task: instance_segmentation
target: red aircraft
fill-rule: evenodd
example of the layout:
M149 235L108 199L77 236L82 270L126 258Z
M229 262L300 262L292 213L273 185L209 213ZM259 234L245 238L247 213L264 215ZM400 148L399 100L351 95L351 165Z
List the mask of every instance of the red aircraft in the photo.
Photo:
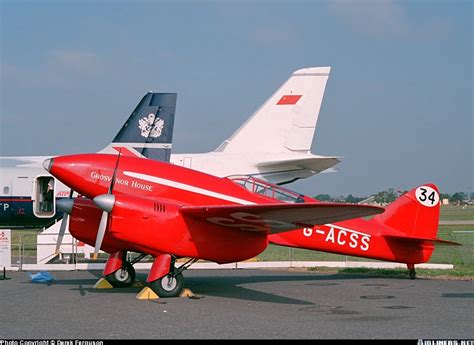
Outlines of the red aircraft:
M58 200L58 207L70 216L69 230L74 237L95 247L95 258L100 250L110 253L103 275L114 287L131 286L135 277L134 264L149 254L155 258L147 279L151 289L161 297L172 297L180 294L184 282L182 272L199 259L223 263L237 262L254 257L263 251L269 243L407 263L414 273L413 265L428 260L433 250L433 242L444 242L436 238L439 209L439 195L435 185L424 185L408 193L388 207L386 211L370 220L353 219L381 213L384 209L371 206L319 202L313 199L250 177L221 178L167 163L138 158L103 154L83 154L57 157L44 161L45 168L66 185L85 197ZM127 262L127 251L141 253L135 260ZM185 264L175 267L177 258L190 258Z

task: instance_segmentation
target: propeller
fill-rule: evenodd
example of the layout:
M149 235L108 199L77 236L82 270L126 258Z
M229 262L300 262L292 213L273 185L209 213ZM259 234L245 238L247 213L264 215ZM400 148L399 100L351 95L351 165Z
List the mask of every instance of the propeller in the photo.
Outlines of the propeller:
M97 195L93 200L97 207L103 210L102 215L100 221L95 244L95 249L92 258L94 260L96 260L101 247L107 226L109 213L111 212L115 204L115 197L112 193L115 182L116 173L120 157L121 151L120 149L117 159L109 188L107 194Z
M74 191L71 189L68 199L61 199L56 202L56 204L57 208L61 210L63 213L63 218L61 223L59 232L55 251L55 255L59 254L60 249L66 229L66 228L68 221L69 215L71 212L74 204L74 200L72 198Z

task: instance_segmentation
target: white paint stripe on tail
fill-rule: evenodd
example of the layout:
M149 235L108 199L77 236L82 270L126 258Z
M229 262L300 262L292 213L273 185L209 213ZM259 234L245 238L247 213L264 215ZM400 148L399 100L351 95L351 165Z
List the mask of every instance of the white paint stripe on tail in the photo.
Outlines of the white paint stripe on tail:
M371 237L371 235L369 234L354 230L346 228L332 224L325 224L325 226L332 227L337 229L346 231L358 234L364 236Z

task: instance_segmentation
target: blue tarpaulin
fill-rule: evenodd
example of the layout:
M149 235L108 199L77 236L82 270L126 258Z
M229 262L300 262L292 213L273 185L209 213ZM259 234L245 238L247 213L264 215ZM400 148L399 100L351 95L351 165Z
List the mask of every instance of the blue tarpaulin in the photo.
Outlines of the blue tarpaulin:
M28 272L28 273L32 282L50 282L54 280L54 279L50 274L49 272L43 271L42 272L34 273L35 274Z

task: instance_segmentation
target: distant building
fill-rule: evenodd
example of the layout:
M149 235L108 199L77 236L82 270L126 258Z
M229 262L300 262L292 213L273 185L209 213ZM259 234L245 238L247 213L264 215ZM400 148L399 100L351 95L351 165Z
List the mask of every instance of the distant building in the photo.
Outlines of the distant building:
M442 201L442 205L449 205L449 199L447 198L443 198Z
M373 195L359 202L358 203L358 204L367 205L375 206L379 206L384 207L382 206L387 206L387 203L379 203L375 201L375 195Z

